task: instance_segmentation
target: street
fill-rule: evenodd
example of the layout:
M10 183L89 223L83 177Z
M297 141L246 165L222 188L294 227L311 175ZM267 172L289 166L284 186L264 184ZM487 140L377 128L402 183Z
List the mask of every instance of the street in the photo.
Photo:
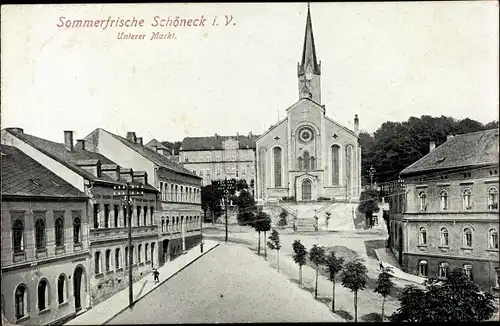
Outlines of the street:
M136 304L132 310L126 310L107 324L207 323L280 322L343 322L341 318L331 312L326 305L316 300L306 291L302 290L284 275L280 274L263 259L244 246L233 244L221 244L221 245L174 276Z

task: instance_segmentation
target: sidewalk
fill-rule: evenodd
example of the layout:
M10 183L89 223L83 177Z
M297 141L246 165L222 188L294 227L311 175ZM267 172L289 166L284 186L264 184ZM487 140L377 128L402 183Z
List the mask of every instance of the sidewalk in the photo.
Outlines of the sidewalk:
M163 267L158 268L160 281L159 283L154 283L152 272L133 284L134 303L142 298L173 276L196 260L211 250L219 245L219 241L208 240L204 240L204 252L200 253L200 245L194 247L185 254L178 257L174 260L166 263ZM74 318L64 325L101 325L106 323L124 310L128 308L129 301L128 294L129 288L127 287L113 296Z
M389 250L386 248L379 248L374 250L376 255L379 260L383 262L384 267L391 267L393 271L392 275L397 278L420 284L424 284L422 283L427 279L415 275L406 273L401 270L399 265L397 261L391 252L386 252Z

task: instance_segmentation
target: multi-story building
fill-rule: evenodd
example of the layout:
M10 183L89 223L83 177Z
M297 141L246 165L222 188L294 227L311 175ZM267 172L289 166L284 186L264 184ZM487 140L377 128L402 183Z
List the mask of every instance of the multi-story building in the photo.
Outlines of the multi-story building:
M241 135L231 136L221 136L216 134L211 137L187 137L183 139L179 152L179 161L185 168L200 176L203 180L203 185L211 184L211 180L234 179L242 179L246 180L249 186L255 183L256 171L256 157L255 152L257 135L250 133L246 136Z
M1 219L2 244L1 251L1 267L2 271L1 286L2 315L12 324L42 325L52 323L61 323L72 317L81 309L89 306L89 290L90 254L87 240L89 235L87 195L15 147L0 145L2 186Z
M453 136L437 148L432 141L428 154L405 169L400 174L401 180L384 189L390 203L390 246L400 261L405 271L426 277L435 277L446 278L449 270L455 267L460 267L484 290L492 291L498 288L499 244L498 234L499 226L498 194L499 188L499 131L495 129Z
M64 131L64 143L57 143L27 134L20 128L9 128L2 131L2 143L14 146L47 168L77 189L90 197L86 211L85 219L89 221L90 228L88 237L82 239L88 242L91 256L90 268L85 269L90 286L90 304L94 305L126 287L128 283L128 269L132 264L134 280L149 273L152 265L158 265L158 228L153 217L157 206L157 189L148 184L148 176L146 172L121 167L103 155L86 150L85 140L78 140L75 147L73 140L73 131ZM145 195L133 198L130 213L121 197L114 197L115 187L128 184L134 187L140 187ZM128 219L130 215L132 223L132 247L128 246ZM128 250L132 250L134 257L132 263L128 261Z
M128 132L126 138L98 128L84 138L89 149L97 153L101 153L121 165L144 171L150 176L150 183L160 191L157 210L154 217L158 226L159 240L158 254L159 258L158 264L162 265L167 261L175 257L201 242L201 178L193 174L177 163L170 160L156 151L150 149L143 145L141 137L137 137L135 132Z

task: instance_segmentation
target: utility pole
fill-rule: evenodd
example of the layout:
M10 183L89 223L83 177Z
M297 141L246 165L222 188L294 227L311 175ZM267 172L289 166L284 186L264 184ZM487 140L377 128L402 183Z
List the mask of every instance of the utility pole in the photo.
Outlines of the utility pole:
M224 183L224 190L225 208L225 243L227 243L228 239L228 207L227 209L228 203L227 204L228 200L227 182L227 178L226 176Z
M125 185L114 186L114 197L120 197L124 200L127 207L128 229L128 248L129 258L128 256L129 266L129 308L131 308L133 304L133 280L132 267L133 263L132 240L132 218L131 197L136 196L143 196L144 194L142 185L131 185L128 181ZM131 189L135 189L132 192ZM153 260L153 257L150 258Z
M374 169L372 165L369 170L370 181L370 185L372 189L373 187L373 179L376 169L375 171L375 167Z
M224 198L225 212L225 241L227 244L228 238L228 197L231 192L236 189L236 180L234 179L228 180L227 177L222 181L212 181L212 184L215 184L218 189L222 190Z

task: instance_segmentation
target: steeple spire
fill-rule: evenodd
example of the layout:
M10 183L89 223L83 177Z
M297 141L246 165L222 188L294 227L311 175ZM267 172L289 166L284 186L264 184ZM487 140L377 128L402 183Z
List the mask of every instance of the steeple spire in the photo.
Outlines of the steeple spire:
M298 76L303 75L308 65L310 64L314 74L320 74L320 65L317 60L313 33L311 17L310 10L310 4L308 1L308 9L306 23L303 49L301 61L300 65L298 67Z

